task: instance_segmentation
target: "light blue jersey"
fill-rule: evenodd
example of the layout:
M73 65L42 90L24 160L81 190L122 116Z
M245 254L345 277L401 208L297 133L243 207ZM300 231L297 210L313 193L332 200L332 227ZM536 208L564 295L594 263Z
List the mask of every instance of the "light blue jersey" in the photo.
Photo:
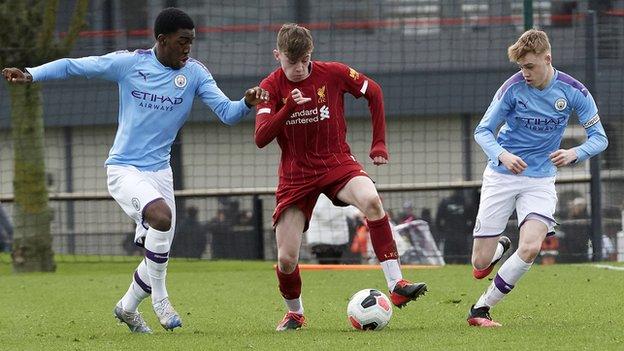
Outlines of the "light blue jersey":
M188 117L195 95L199 96L205 104L209 106L223 122L229 125L237 123L250 111L243 99L239 101L232 101L220 90L208 69L197 60L189 59L184 67L178 70L165 66L158 61L152 48L148 50L120 51L101 56L94 56L75 59L61 59L33 68L27 68L34 82L57 79L64 79L72 76L95 77L117 82L119 87L119 103L118 130L105 165L131 165L146 171L154 171L166 168L169 164L171 146L179 130Z
M584 161L606 149L608 142L604 129L600 122L596 105L592 96L582 84L572 77L562 72L555 71L552 80L546 88L539 90L527 84L519 71L501 86L475 131L475 139L484 150L489 159L490 165L495 171L506 174L511 174L499 160L499 155L505 150L523 159L528 166L521 175L532 177L550 177L556 175L556 167L549 158L550 154L559 149L563 134L572 111L576 112L579 118L579 123L585 128L588 138L583 144L575 148L578 158L576 162ZM503 124L496 138L494 137L497 128Z

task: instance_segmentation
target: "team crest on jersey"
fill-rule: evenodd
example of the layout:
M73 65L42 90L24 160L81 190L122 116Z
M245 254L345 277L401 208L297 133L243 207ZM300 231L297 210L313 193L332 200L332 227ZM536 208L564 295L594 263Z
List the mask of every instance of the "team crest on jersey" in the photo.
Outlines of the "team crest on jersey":
M136 211L140 211L140 203L138 199L139 198L132 198L131 202L133 206Z
M174 78L174 84L179 88L183 88L185 87L187 83L187 79L184 75L180 74Z
M317 88L318 102L319 104L327 102L326 101L326 87L324 84L324 86L318 89Z
M282 98L282 104L285 105L286 105L287 101L288 98L286 97L287 98Z
M357 80L359 77L359 73L352 68L349 68L349 75L353 80Z
M556 100L554 105L557 111L563 111L567 106L567 100L564 98L560 98Z

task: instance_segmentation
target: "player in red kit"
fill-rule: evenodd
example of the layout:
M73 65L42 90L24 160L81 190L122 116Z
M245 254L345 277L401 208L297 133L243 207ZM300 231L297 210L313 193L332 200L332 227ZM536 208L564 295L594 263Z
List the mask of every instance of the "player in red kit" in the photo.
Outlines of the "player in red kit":
M400 308L426 292L426 283L415 284L403 279L398 259L398 254L387 217L373 182L351 153L346 140L346 122L344 116L344 94L349 93L357 98L364 96L368 101L373 123L373 137L370 156L376 166L388 163L388 154L385 142L385 119L382 90L376 82L342 63L311 61L313 42L309 30L295 24L284 24L277 35L277 49L272 53L281 66L261 82L260 86L269 93L269 100L257 105L255 133L255 142L260 149L276 138L282 151L279 173L279 183L276 194L276 207L273 216L278 252L277 274L280 292L284 298L289 311L277 327L278 331L301 328L305 321L301 295L301 280L298 263L302 234L307 228L318 196L323 192L338 206L354 205L366 216L374 251L381 264L388 286L392 303Z

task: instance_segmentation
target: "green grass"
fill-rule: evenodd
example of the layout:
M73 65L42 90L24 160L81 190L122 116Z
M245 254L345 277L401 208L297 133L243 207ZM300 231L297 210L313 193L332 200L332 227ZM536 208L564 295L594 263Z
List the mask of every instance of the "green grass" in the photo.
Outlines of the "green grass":
M535 266L504 301L492 312L505 327L494 330L467 327L465 313L489 282L472 280L469 266L453 266L428 270L406 270L404 274L407 279L427 281L430 291L425 297L401 310L396 309L388 327L381 332L360 332L349 327L345 314L347 301L351 294L363 288L383 288L385 284L381 271L303 271L304 299L308 326L301 331L277 334L273 329L284 312L271 262L193 262L172 260L169 266L168 285L171 299L183 318L184 327L169 333L160 328L148 303L144 302L140 307L155 332L151 335L133 335L123 326L116 324L111 312L114 305L127 288L135 263L60 263L57 273L14 275L7 263L0 264L0 286L2 299L0 310L0 350L332 350L624 350L624 271L605 270L586 265Z

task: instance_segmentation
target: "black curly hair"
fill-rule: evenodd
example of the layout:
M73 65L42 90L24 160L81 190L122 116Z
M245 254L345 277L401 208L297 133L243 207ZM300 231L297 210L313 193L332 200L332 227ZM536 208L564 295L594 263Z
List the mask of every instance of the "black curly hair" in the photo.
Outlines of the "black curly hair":
M177 8L170 7L161 11L158 15L155 21L154 26L154 35L156 39L160 33L166 35L176 32L179 29L194 29L195 27L193 21L188 14L181 10Z

